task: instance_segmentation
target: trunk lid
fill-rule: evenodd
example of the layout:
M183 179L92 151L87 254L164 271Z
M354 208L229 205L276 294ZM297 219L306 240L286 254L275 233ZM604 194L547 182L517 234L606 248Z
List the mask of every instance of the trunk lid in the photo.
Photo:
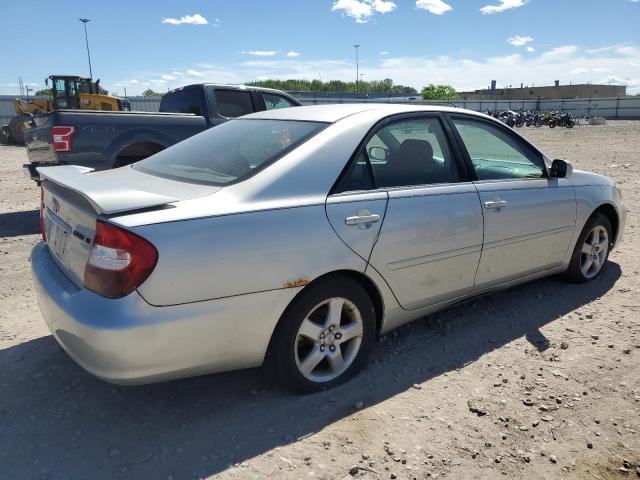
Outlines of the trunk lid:
M42 202L44 226L47 244L57 264L78 287L82 287L85 268L90 252L98 218L107 218L111 215L156 208L171 208L172 203L208 195L217 192L218 187L188 184L153 176L125 167L119 169L95 172L88 167L70 166L41 167L37 169L42 179Z

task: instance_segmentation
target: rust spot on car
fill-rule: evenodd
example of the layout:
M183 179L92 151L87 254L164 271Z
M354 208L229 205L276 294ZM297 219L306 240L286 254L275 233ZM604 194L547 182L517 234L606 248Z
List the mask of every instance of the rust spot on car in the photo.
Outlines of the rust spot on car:
M300 277L293 280L287 281L284 284L284 288L289 288L300 287L305 286L310 283L308 279L305 277Z

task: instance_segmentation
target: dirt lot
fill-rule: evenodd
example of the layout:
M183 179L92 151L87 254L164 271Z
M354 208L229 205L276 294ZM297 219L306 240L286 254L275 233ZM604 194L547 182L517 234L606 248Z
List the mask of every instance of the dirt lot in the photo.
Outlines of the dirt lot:
M194 478L351 478L375 479L472 478L628 478L640 476L640 217L640 122L611 122L605 126L564 129L525 129L521 130L551 156L571 160L576 167L610 175L623 186L625 202L630 211L625 239L597 280L584 286L568 285L553 277L483 298L414 323L380 339L368 368L350 383L324 393L303 397L292 396L267 383L258 369L142 387L116 387L97 380L75 365L49 335L35 303L29 268L30 249L38 240L38 190L20 171L26 155L22 147L0 147L0 473L0 478L108 479L127 478L181 479ZM481 416L470 411L470 404L487 413ZM627 460L629 473L619 470Z

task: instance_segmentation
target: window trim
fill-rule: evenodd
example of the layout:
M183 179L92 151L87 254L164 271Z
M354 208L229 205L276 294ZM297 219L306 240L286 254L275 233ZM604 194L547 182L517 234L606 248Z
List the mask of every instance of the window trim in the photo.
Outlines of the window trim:
M471 174L456 140L453 136L453 132L443 112L422 112L418 111L390 115L379 120L372 126L354 151L329 192L329 196L351 192L365 192L394 190L406 188L423 188L432 186L455 185L473 181L476 173ZM413 119L434 119L438 120L443 131L445 139L448 143L452 158L458 169L460 179L456 182L449 182L434 184L422 184L388 187L378 187L370 160L365 147L374 135L381 129L391 124ZM338 190L338 187L362 150L364 156L373 188L365 190Z
M475 182L520 181L529 181L538 179L524 177L520 178L516 177L512 178L492 179L479 180L475 171L472 161L465 144L456 127L453 120L457 118L462 120L473 121L495 127L500 130L522 148L524 151L537 156L544 169L543 175L540 179L549 180L549 172L543 154L532 144L512 130L511 128L499 121L478 116L455 112L455 113L445 113L446 120L450 127L451 133L457 144L467 169L470 173L470 179Z

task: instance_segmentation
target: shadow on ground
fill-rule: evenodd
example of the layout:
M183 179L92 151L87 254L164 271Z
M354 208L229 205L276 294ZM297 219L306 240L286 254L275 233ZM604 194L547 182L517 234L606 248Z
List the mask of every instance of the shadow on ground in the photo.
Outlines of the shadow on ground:
M39 210L30 210L26 211L0 213L0 237L12 237L36 234L40 233L39 216Z
M404 391L411 386L460 367L518 338L525 337L541 351L549 345L539 329L561 316L605 294L621 276L620 266L610 262L596 281L582 285L568 285L554 278L541 280L472 301L400 328L397 335L386 335L378 344L366 370L348 383L328 392L307 396L292 396L269 384L258 370L248 370L142 387L117 387L97 380L76 366L50 336L31 341L0 351L0 478L169 478L178 479L209 475L225 470L232 464L244 461L318 431L353 412L355 402L364 401L366 406L374 405Z

